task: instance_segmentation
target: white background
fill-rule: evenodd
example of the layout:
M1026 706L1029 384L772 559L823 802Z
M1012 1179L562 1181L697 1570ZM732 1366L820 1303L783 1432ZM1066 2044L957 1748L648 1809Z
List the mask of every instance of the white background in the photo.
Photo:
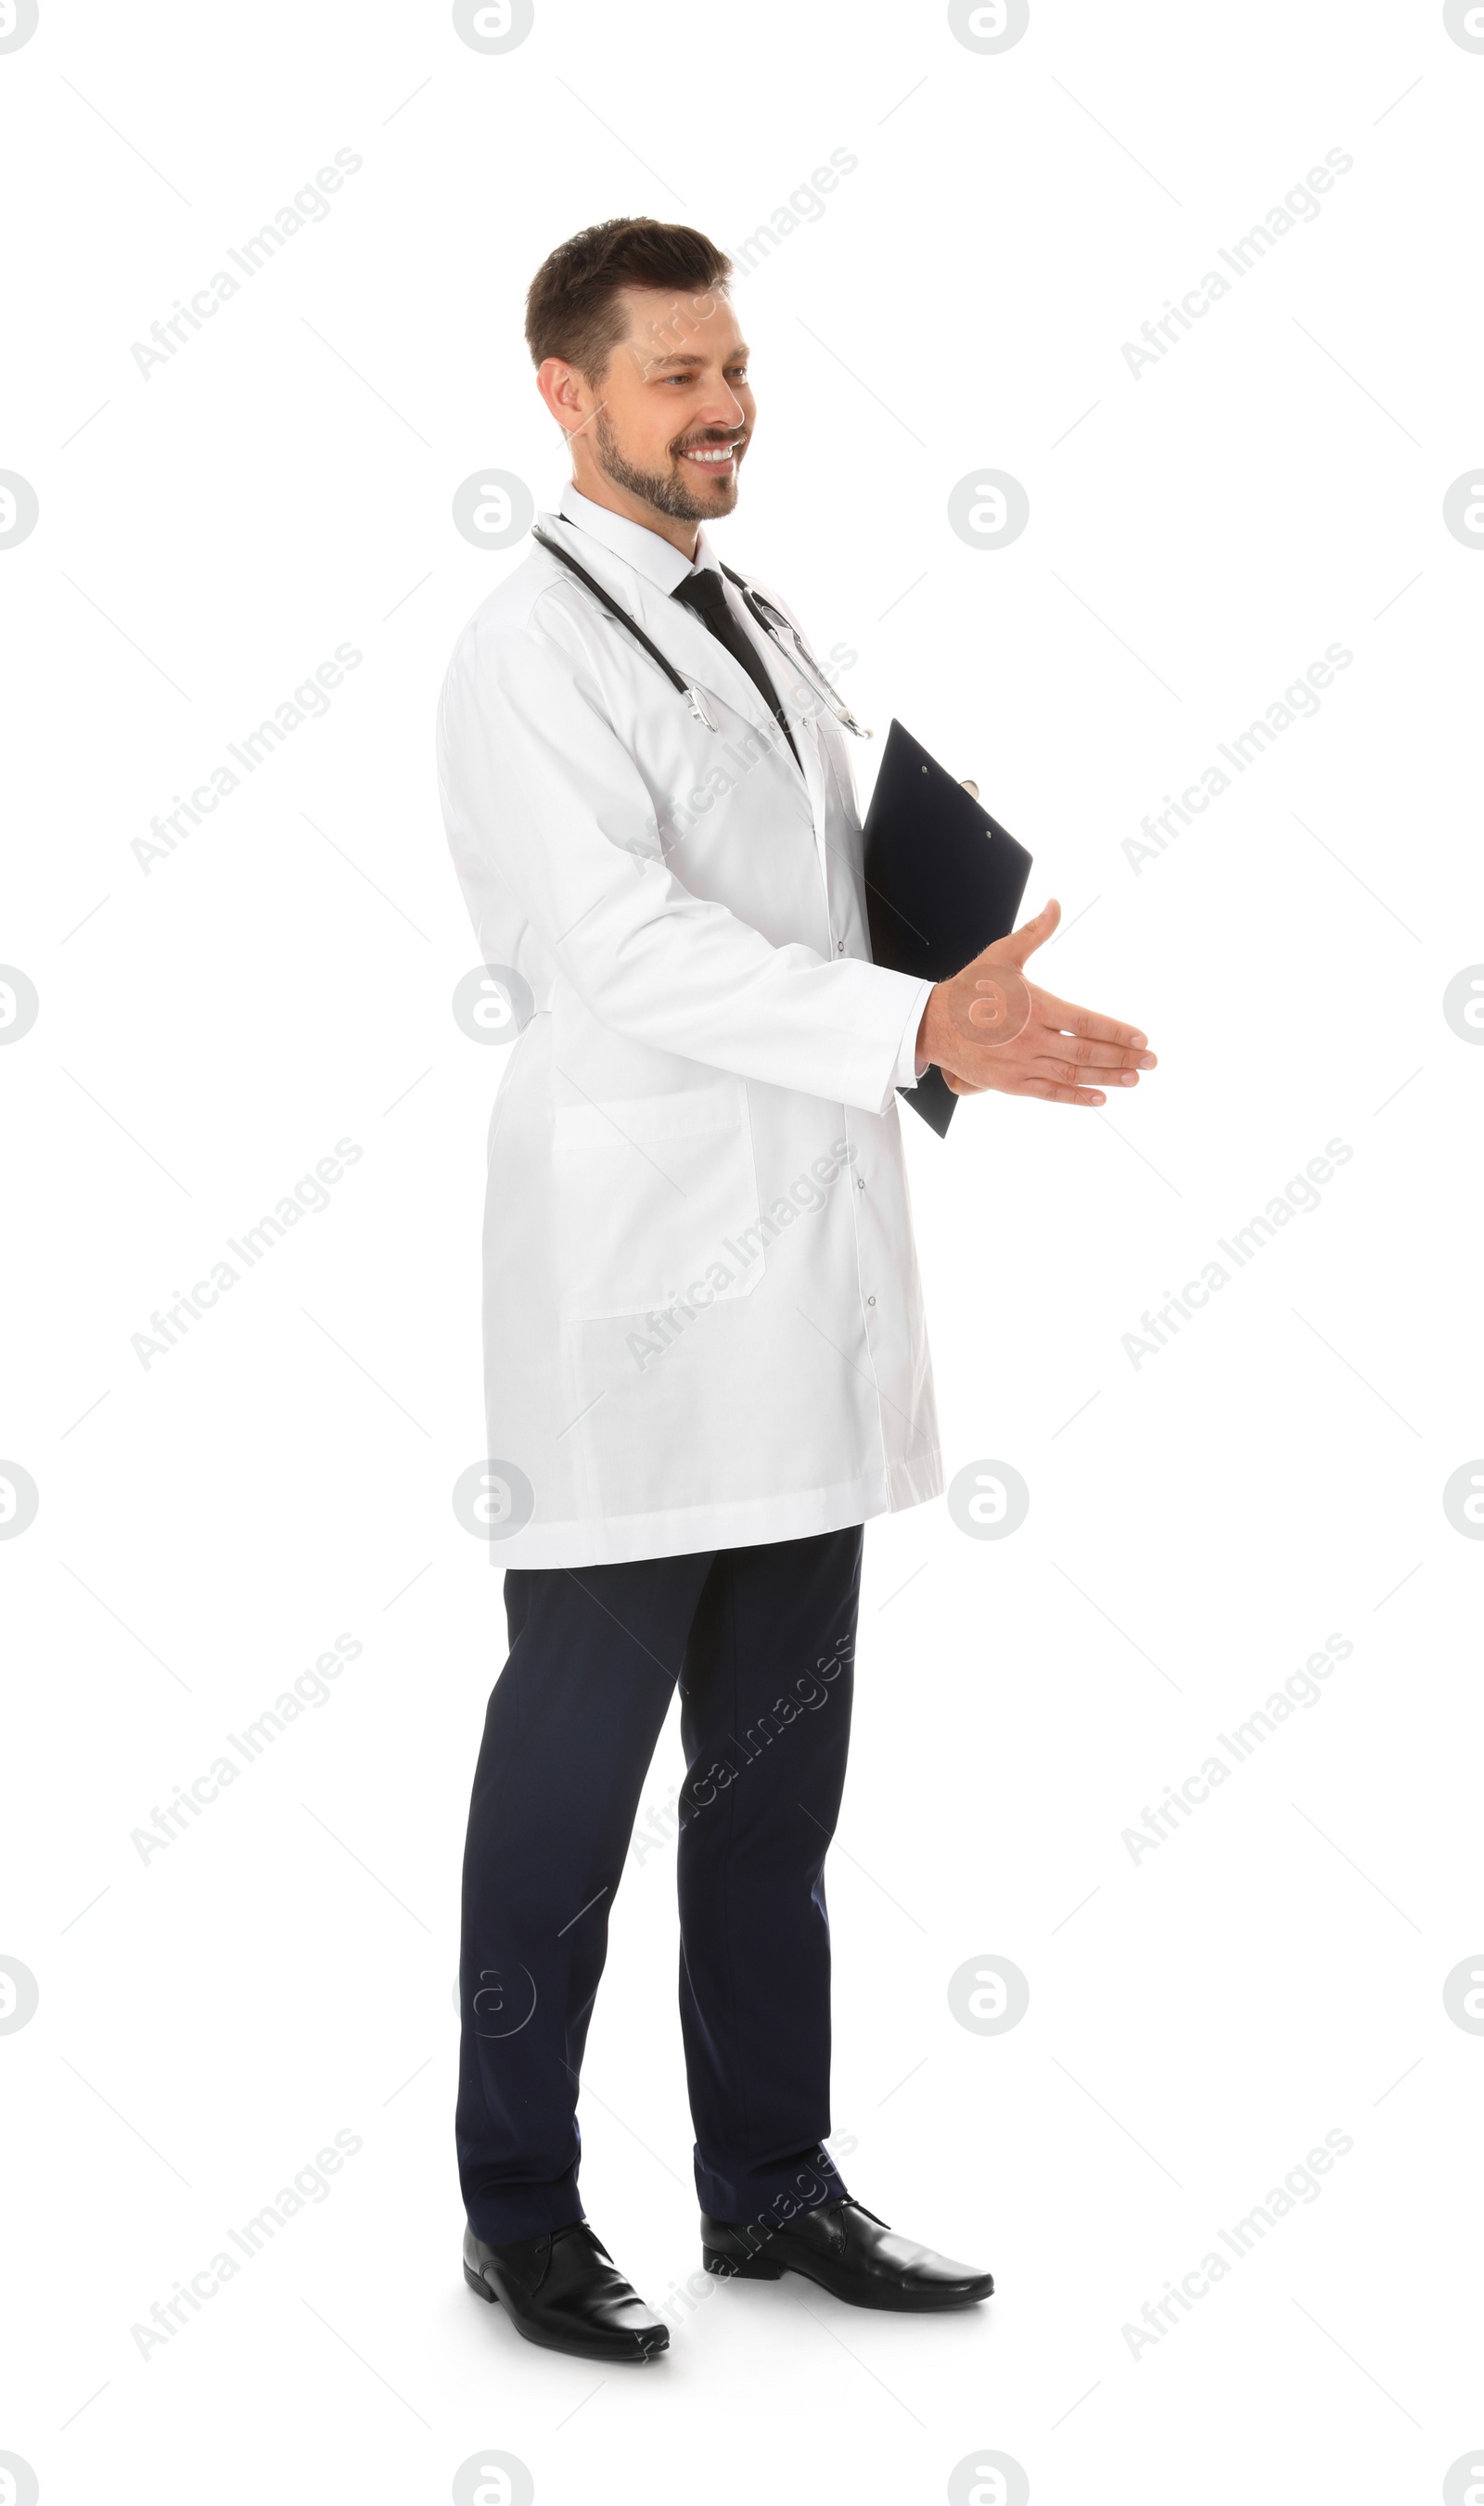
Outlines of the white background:
M1443 2496L1448 2468L1479 2445L1480 2038L1448 2018L1443 1979L1484 1945L1478 1851L1478 1543L1449 1526L1443 1483L1484 1449L1477 1309L1479 1052L1443 1020L1444 985L1484 954L1477 792L1479 553L1444 528L1442 498L1481 448L1477 300L1484 61L1430 5L1034 6L1023 40L982 55L934 9L620 10L541 0L527 40L483 55L436 6L48 7L0 63L12 364L0 462L35 487L40 521L0 562L11 806L3 957L38 988L36 1024L5 1054L10 1355L0 1448L39 1487L35 1523L0 1549L8 1620L2 1951L37 1977L37 2015L0 2042L9 2174L1 2446L33 2467L44 2501L449 2498L458 2466L498 2448L527 2466L537 2499L945 2498L955 2467L997 2450L1052 2501ZM485 1450L477 1328L485 1132L502 1057L458 1031L449 998L476 959L435 803L432 715L459 626L521 553L471 547L450 521L458 483L490 463L554 506L564 474L520 335L525 286L556 241L615 212L687 219L733 252L840 147L859 164L738 287L761 415L723 555L783 590L879 734L895 712L1035 851L1030 906L1056 892L1068 925L1033 972L1149 1031L1160 1070L1104 1114L982 1098L938 1142L904 1109L949 1471L1003 1459L1030 1485L1030 1519L1008 1541L965 1538L941 1501L868 1528L852 1775L828 1882L836 1950L836 2147L874 2211L997 2274L991 2306L935 2322L848 2311L798 2280L674 2301L699 2259L674 1989L672 1847L629 1870L584 2081L585 2196L598 2234L675 2330L664 2366L640 2377L541 2354L462 2288L452 2129L458 1861L485 1698L504 1655L499 1581L450 1508L453 1479ZM365 657L331 704L148 876L130 844L344 640ZM344 1630L365 1648L332 1694L147 1866L129 1836ZM331 207L146 381L129 350L344 146L365 161ZM130 1338L344 1137L361 1161L177 1347L142 1367ZM342 2129L365 2145L269 2249L146 2360L130 2333ZM1335 641L1354 662L1176 844L1135 868L1124 842ZM1135 1863L1122 1837L1334 1631L1354 1654L1169 1841ZM1194 330L1135 379L1120 349L1336 147L1354 166ZM1136 1368L1122 1340L1335 1137L1352 1159L1177 1337ZM1355 2146L1243 2262L1137 2356L1123 2332L1333 2130ZM1012 548L965 547L946 505L977 464L1023 482L1032 519ZM999 2036L954 2018L948 1978L990 1954L1025 1971L1030 2013ZM669 1728L645 1798L664 1805L681 1763Z

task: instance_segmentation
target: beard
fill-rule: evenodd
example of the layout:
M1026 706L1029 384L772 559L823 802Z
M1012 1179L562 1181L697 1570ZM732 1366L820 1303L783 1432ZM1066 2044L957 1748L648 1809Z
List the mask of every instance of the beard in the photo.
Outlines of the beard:
M603 473L613 482L670 518L705 523L725 508L694 491L677 473L667 474L648 472L630 462L618 448L614 432L603 409L596 413L593 436L595 456ZM736 473L728 483L735 498L737 478ZM739 449L736 466L740 469L741 453Z

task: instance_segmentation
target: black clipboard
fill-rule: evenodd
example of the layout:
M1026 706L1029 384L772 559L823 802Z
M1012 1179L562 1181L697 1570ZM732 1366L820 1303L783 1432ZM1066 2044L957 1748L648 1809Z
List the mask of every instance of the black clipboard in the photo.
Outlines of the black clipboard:
M893 718L862 831L869 933L874 963L934 983L949 980L987 947L1015 928L1033 857ZM915 1088L899 1090L940 1137L945 1136L958 1100L937 1067L931 1065Z

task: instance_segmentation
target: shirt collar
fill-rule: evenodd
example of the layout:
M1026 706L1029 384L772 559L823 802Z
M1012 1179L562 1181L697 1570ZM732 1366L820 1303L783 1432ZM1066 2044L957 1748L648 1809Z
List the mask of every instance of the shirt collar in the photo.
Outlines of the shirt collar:
M698 530L696 561L693 566L671 543L657 532L589 499L569 483L563 487L558 508L561 518L598 542L607 551L633 566L644 579L669 595L684 579L704 567L716 568L718 562L706 539L704 524Z

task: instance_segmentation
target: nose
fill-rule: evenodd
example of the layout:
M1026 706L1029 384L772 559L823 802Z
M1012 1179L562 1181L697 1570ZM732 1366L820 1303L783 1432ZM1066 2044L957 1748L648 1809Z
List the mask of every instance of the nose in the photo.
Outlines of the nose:
M745 413L742 404L723 381L719 388L717 397L710 406L698 415L696 422L699 427L712 434L729 436L742 432L745 422Z

